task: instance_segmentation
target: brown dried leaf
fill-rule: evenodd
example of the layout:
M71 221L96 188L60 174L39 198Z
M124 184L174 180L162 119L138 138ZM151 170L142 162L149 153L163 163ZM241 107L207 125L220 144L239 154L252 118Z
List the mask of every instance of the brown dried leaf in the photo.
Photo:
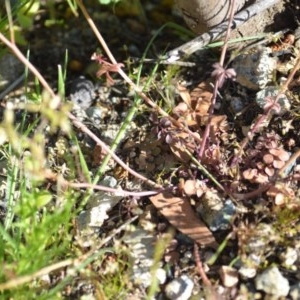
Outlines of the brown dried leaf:
M204 156L203 154L202 162L209 165L215 165L215 166L221 163L222 159L222 155L221 150L219 145L215 144L209 146L209 148L204 151Z
M172 140L169 145L172 152L179 160L186 163L186 162L190 161L190 157L186 151L184 150L186 149L191 153L193 153L194 149L195 149L196 145L194 141L190 136L188 133L183 132L176 134L176 139ZM198 133L194 133L194 134L199 136L199 134Z
M219 140L220 135L223 133L227 133L229 129L229 126L227 120L227 116L223 115L215 115L210 118L210 136L211 140L213 143L217 143ZM208 115L201 117L201 122L198 121L200 126L206 126L209 119L209 117Z
M212 88L208 82L201 82L197 87L192 90L190 94L192 107L196 112L202 116L207 115L210 106L213 93L212 92Z
M186 87L182 85L179 83L178 82L176 89L177 87L177 90L181 98L188 106L189 108L191 105L191 99L190 94Z
M225 115L216 115L212 117L211 122L211 127L214 131L215 132L219 132L219 131L223 132L227 132L229 130L229 126L227 120L227 116Z
M185 147L183 143L179 141L173 141L169 144L172 152L176 157L179 161L184 162L186 163L190 161L190 156L184 151Z
M205 225L196 215L187 199L183 197L174 197L170 192L166 192L150 197L150 199L153 204L166 218L172 225L180 231L188 236L199 244L205 246L210 246L216 248L218 245L212 234Z

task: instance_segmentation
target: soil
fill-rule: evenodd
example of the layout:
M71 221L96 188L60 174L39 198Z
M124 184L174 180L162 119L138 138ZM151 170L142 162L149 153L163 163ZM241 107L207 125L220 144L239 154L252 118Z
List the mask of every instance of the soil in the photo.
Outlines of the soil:
M234 271L251 266L257 276L263 269L273 264L277 264L291 284L300 282L296 273L300 267L299 252L293 268L280 254L290 248L299 249L299 172L296 159L290 166L287 161L298 151L300 126L299 121L299 75L295 76L290 93L291 110L282 114L272 115L264 121L268 123L250 137L251 130L266 110L267 103L261 107L252 102L256 92L230 80L232 73L219 69L227 79L219 92L217 107L211 119L212 124L207 146L201 158L199 140L205 133L214 81L211 76L212 65L218 61L219 51L209 50L188 58L189 62L196 62L196 67L159 66L153 87L146 91L156 103L167 102L161 105L182 127L176 126L143 103L125 139L117 150L117 154L135 170L168 189L138 202L134 197L122 200L109 213L109 217L101 228L101 236L109 235L117 223L124 222L139 208L142 212L135 224L143 234L147 231L152 237L159 237L168 233L171 227L175 233L160 262L169 268L167 279L159 288L157 299L165 299L166 284L186 273L194 280L196 297L204 297L210 294L219 299L238 299L246 295L263 297L267 292L255 290L255 279L249 275L236 275L239 281L231 286L224 283L224 277L219 275L222 266L234 266ZM114 131L115 124L118 130L134 98L131 89L113 72L114 85L107 86L107 77L95 78L100 66L90 60L99 45L83 17L73 17L65 1L55 1L55 12L51 16L46 6L36 17L34 25L25 35L31 47L31 59L53 88L57 87L57 64L63 64L68 49L67 85L72 87L80 75L85 77L84 88L88 87L87 95L95 95L95 99L89 100L90 106L97 106L103 114L97 124L86 123L95 133L110 144L112 136L106 136L105 131ZM139 64L153 32L169 20L184 26L183 19L173 12L173 8L168 1L145 1L145 18L136 12L103 7L96 1L85 1L91 16L119 63L123 63L125 72L134 74ZM238 35L247 36L267 31L294 30L300 20L299 3L295 1L282 1L275 7L238 29ZM167 28L157 38L147 54L147 58L156 59L167 50L175 48L190 39L182 30ZM202 221L199 210L210 216L219 214L213 206L224 208L223 203L233 200L236 211L231 222L213 232L208 229L210 220ZM121 182L124 189L142 190L147 188L112 162L109 173ZM88 140L83 149L92 172L96 170L103 156L100 149ZM201 261L193 251L199 253L205 264L224 240L227 248L220 255L214 264L201 271ZM142 286L131 287L131 294L123 299L141 299L148 289ZM154 65L145 62L141 82L145 84ZM232 109L231 100L235 97L242 99L242 109L237 112ZM82 296L84 292L78 290L74 281L69 298ZM163 74L168 72L172 78L165 84ZM286 165L291 167L287 176L282 168ZM182 145L196 158L193 162ZM198 251L194 246L195 240L202 248ZM145 223L155 228L148 232ZM53 166L58 164L58 158L54 157ZM292 54L288 52L286 61L291 59ZM127 231L127 239L134 240ZM117 259L111 255L106 261ZM259 256L258 263L252 256ZM87 141L84 135L80 141ZM183 128L189 128L189 134ZM89 292L93 291L92 283ZM245 138L247 146L243 146ZM274 85L280 84L275 80Z
M261 33L266 32L277 32L284 29L295 30L298 26L298 21L300 16L299 11L297 8L297 1L279 1L277 4L268 9L264 12L252 18L245 24L241 26L238 30L240 36L250 36Z

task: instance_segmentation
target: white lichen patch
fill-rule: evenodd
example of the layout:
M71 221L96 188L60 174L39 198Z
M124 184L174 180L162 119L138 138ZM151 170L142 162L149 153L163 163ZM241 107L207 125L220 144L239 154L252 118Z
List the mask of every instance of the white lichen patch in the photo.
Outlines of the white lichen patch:
M236 81L243 86L250 89L254 90L258 90L264 88L268 83L272 81L273 75L277 65L277 59L270 56L271 50L268 48L264 47L259 49L253 53L242 54L236 57L233 63L233 67L237 74Z

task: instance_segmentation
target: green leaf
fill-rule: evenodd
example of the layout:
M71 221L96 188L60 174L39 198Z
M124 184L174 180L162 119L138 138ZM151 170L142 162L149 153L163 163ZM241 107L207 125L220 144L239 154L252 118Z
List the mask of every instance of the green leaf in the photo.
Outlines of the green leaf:
M44 206L50 202L52 198L52 196L49 192L45 191L41 191L41 192L36 193L35 197L36 203L36 207L39 208L43 207Z
M105 5L114 4L120 1L121 0L98 0L100 4Z

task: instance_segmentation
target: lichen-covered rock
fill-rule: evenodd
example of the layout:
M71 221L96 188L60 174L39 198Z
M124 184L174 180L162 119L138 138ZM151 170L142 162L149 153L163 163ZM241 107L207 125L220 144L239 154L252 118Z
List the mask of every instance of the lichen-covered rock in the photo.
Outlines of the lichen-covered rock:
M94 100L95 94L95 89L94 84L83 76L80 76L80 77L73 81L71 87L70 94L70 98L73 103L79 105L82 109L86 109L92 105Z
M233 67L237 74L236 81L243 86L250 89L255 90L259 90L264 88L268 83L272 81L274 72L276 70L277 62L276 58L272 57L269 55L271 51L268 47L264 47L258 50L253 53L248 53L242 54L236 57L233 63Z
M274 107L271 112L271 113L279 115L281 115L286 112L290 110L291 105L289 100L285 94L281 93L279 88L275 86L268 86L256 93L256 102L260 107L264 109L269 106L272 105L272 100L274 103ZM275 99L277 104L276 106L275 104ZM278 98L276 101L277 96Z

